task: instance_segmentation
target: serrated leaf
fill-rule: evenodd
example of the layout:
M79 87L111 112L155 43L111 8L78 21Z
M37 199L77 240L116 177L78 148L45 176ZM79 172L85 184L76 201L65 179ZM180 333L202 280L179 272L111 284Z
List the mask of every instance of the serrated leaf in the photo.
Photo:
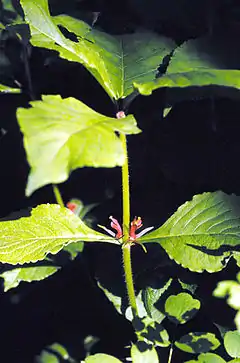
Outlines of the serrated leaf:
M112 356L106 354L102 354L101 353L91 356L87 357L85 361L85 363L120 363L122 362L118 359Z
M140 132L136 125L136 121L131 114L123 119L111 118L96 112L77 99L71 98L62 99L59 95L48 96L43 96L43 101L35 101L31 102L32 108L28 109L20 108L17 111L17 117L21 130L24 135L24 144L28 159L31 169L26 190L26 195L29 196L37 189L49 183L57 184L66 181L73 170L84 166L99 167L113 167L123 164L125 159L124 152L120 139L115 132L116 131L126 134L135 134Z
M40 281L50 276L56 272L57 272L60 267L56 266L38 266L34 267L30 266L32 267L27 267L17 268L3 272L0 276L4 279L4 292L6 292L11 289L17 287L20 283L21 281L28 282L36 281Z
M0 85L0 93L21 93L21 89L17 88L15 88L1 84Z
M226 361L224 359L217 355L213 353L204 353L199 355L197 360L192 360L184 362L186 363L226 363Z
M166 72L163 76L151 82L143 84L138 83L134 83L134 85L142 95L150 95L155 90L162 87L176 88L197 87L210 86L221 86L226 87L226 95L229 93L227 87L234 88L238 90L240 89L240 72L236 56L234 56L237 52L234 45L226 38L212 36L214 37L206 37L187 41L177 48L175 49ZM189 99L191 96L191 91L189 94ZM214 93L214 88L211 89ZM200 88L197 89L201 92ZM230 55L232 52L232 58Z
M153 346L146 349L140 350L141 346L140 344L137 345L133 344L131 348L131 354L132 362L135 363L159 363L158 355L155 348Z
M47 204L41 205L33 209L30 217L24 217L17 220L6 221L0 222L0 262L12 264L21 264L43 260L48 253L55 254L61 250L67 244L74 242L85 241L83 242L103 241L113 243L118 243L112 238L95 231L87 226L76 216L68 209L54 205Z
M34 46L47 48L57 51L62 58L83 64L92 74L113 99L123 98L133 92L132 81L146 82L153 80L157 73L157 69L165 56L171 52L174 47L173 41L167 38L161 37L154 33L146 32L130 34L115 37L91 28L88 24L66 15L52 17L49 12L47 0L20 0L25 14L25 19L30 26L31 34L31 42ZM65 37L57 27L60 25L77 36L76 42L70 40Z
M214 350L218 348L220 344L219 340L215 337L215 335L211 333L197 332L193 332L183 336L179 341L175 342L176 347L183 351L196 354L197 353L206 353L210 351L210 350Z
M199 300L193 298L190 294L186 293L180 293L177 295L172 295L166 300L165 305L165 312L170 320L177 324L183 324L187 322L189 320L194 317L200 308L200 304L201 305Z
M240 332L236 331L230 331L226 333L224 337L224 346L228 354L233 358L240 358Z
M224 261L230 258L231 252L240 248L240 208L239 197L232 195L228 195L220 191L212 193L205 193L194 196L192 200L183 204L160 228L141 237L139 241L143 243L152 242L159 243L165 250L171 259L173 259L184 267L197 272L205 270L212 272L220 271L225 265Z

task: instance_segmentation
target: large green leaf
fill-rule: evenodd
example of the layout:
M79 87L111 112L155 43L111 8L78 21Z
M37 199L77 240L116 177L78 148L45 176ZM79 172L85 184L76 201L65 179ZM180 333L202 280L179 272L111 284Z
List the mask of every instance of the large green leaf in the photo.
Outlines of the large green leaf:
M197 332L192 332L182 337L179 341L175 342L175 345L181 350L190 353L206 353L210 351L210 350L214 350L218 348L220 344L219 340L215 337L215 335L211 333Z
M193 197L192 201L185 203L158 229L140 238L139 241L144 243L151 242L159 243L166 251L170 257L183 266L193 271L200 272L204 270L211 272L219 271L223 268L232 251L240 249L240 208L239 197L232 195L228 195L222 192L215 192L213 193L204 193Z
M28 282L36 281L40 281L50 276L56 272L57 272L60 267L56 266L46 265L47 266L42 265L44 266L37 266L33 267L33 266L28 267L16 268L15 269L6 271L1 274L0 275L4 280L4 292L8 291L9 290L18 286L21 281Z
M58 205L53 205L48 204L41 205L33 209L30 217L24 217L17 220L6 221L0 222L0 262L12 264L21 264L43 260L48 253L55 254L61 250L66 245L73 242L83 241L87 242L102 241L113 243L117 243L114 238L109 237L93 230L87 226L76 216L69 210Z
M134 84L141 94L149 95L156 89L163 87L178 88L209 86L222 86L240 89L240 78L239 61L236 60L236 54L239 52L236 49L237 44L232 44L228 38L218 37L213 36L191 40L186 42L175 50L166 72L162 77L147 83L134 82ZM191 93L188 94L191 98Z
M170 320L177 324L183 324L187 322L189 320L197 313L200 308L200 301L196 299L193 298L190 294L186 293L181 293L177 295L172 295L166 300L165 305L165 311L167 315Z
M131 115L121 119L111 118L98 113L90 108L80 101L74 98L70 98L62 99L59 95L52 96L43 96L43 101L35 101L31 102L32 108L28 109L20 108L17 111L17 118L24 136L24 144L28 159L31 169L25 194L29 195L38 188L50 183L58 184L67 180L71 171L77 168L86 166L99 167L112 167L124 164L124 152L120 138L116 135L115 131L127 134L135 134L140 132L136 125L135 118Z
M157 68L167 54L171 52L174 47L173 41L167 38L161 37L154 33L144 32L120 36L111 36L97 30L93 30L84 22L65 15L52 17L49 12L47 0L21 0L26 20L30 26L31 34L31 42L34 46L48 48L59 52L60 57L83 64L93 75L107 92L111 98L116 99L125 97L133 91L132 81L143 82L148 82L154 79L157 73ZM68 39L62 34L58 27L60 25L71 32L76 34L78 41L75 42Z

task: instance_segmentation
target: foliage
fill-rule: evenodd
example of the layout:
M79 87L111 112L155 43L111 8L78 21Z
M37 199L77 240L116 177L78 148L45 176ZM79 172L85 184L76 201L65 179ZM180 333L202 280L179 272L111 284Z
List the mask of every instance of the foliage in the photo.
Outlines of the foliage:
M229 37L211 33L192 39L186 39L180 44L171 38L152 30L138 29L134 32L113 35L92 26L98 21L99 12L93 12L93 20L87 23L77 12L73 16L52 11L54 5L46 0L20 0L21 8L16 7L14 1L1 1L0 38L3 54L0 64L0 93L21 94L14 97L27 96L30 108L23 101L16 111L17 121L23 136L24 149L30 169L25 193L28 197L41 188L52 184L57 204L44 202L32 209L30 215L0 221L0 261L3 265L0 276L4 281L4 292L16 288L21 281L30 282L46 279L64 267L61 257L67 254L66 265L77 263L85 245L89 242L97 249L100 241L103 247L113 245L114 249L122 252L123 264L127 294L114 279L109 268L111 257L104 266L108 277L95 276L98 286L119 313L128 320L134 332L134 339L129 339L127 348L122 356L116 357L93 349L85 350L84 363L115 363L130 360L135 363L158 363L166 355L168 363L172 361L173 354L182 354L186 360L191 353L195 355L191 362L224 363L228 354L236 363L240 357L239 312L235 320L238 330L220 327L218 332L202 298L198 283L200 279L195 273L205 275L228 269L230 260L239 267L240 261L239 253L240 205L238 196L221 191L198 193L184 203L171 216L164 214L165 223L159 216L159 227L142 229L143 223L139 216L130 221L130 201L128 147L127 140L138 139L141 131L133 114L128 112L135 98L150 95L155 90L162 91L162 113L166 120L178 100L171 96L176 90L182 94L182 99L190 99L197 96L205 98L223 96L229 98L239 96L239 77L238 46L227 57L225 45L231 47ZM74 97L51 94L35 93L31 71L31 52L35 52L37 48L47 64L58 57L84 68L95 78L110 98L115 110L110 116L96 110ZM66 204L57 185L70 180L75 169L86 168L110 168L121 167L122 185L122 223L110 215L110 228L98 224L106 233L97 232L97 225L85 216L95 203L86 206L74 198ZM131 260L131 251L137 246L142 246L144 252L154 250L164 271L155 275L155 265L150 267L150 277L142 266L138 274ZM55 343L47 346L36 358L38 363L79 362L61 343ZM227 297L228 305L239 311L239 275L237 281L221 281L213 294L218 297ZM19 45L18 57L25 73L25 82L18 82L19 72L12 70L6 46L12 41ZM204 315L207 322L203 329L196 326ZM93 193L99 180L90 180ZM138 160L141 164L141 147L141 143L138 147ZM156 140L153 125L151 141Z

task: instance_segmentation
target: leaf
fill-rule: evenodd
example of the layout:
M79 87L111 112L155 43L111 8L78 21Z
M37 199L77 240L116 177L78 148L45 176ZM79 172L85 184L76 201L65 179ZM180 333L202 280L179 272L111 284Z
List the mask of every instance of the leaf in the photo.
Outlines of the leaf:
M219 297L223 297L221 298L228 296L228 298L227 302L232 308L236 309L240 309L240 284L235 281L223 281L219 282L216 288L213 293L214 296Z
M120 138L114 133L117 131L126 134L135 134L140 132L136 125L134 117L130 115L123 119L111 118L96 112L80 101L73 98L62 99L59 95L52 96L48 96L43 96L43 101L35 101L31 102L32 108L28 109L20 108L17 111L17 117L21 130L24 135L24 144L28 159L31 169L26 190L26 195L29 196L37 189L49 183L57 184L67 180L71 171L84 166L99 167L113 167L123 164L125 159L124 152Z
M21 264L43 260L48 253L55 254L59 252L64 246L70 243L82 241L86 242L103 241L113 243L117 243L114 239L93 230L87 226L67 208L63 208L58 205L53 205L48 204L41 205L33 209L30 217L24 217L17 220L6 221L0 222L0 262L12 264Z
M240 237L240 210L239 197L232 195L228 195L220 191L212 193L205 193L194 196L192 200L184 204L158 229L140 238L139 241L143 243L152 242L159 243L165 250L171 259L173 259L184 267L196 272L200 272L204 270L211 272L219 271L224 268L227 260L231 255L231 251L236 250L240 248L239 235Z
M165 311L169 319L170 320L177 324L183 324L187 322L189 320L194 317L200 308L200 304L201 305L199 300L193 298L190 294L186 293L180 293L177 295L173 295L169 297L168 298L165 303Z
M162 87L177 88L193 87L214 86L221 86L240 89L240 77L239 62L234 54L237 54L236 45L232 43L228 37L221 37L212 36L208 37L202 38L187 41L177 48L175 50L169 64L167 71L163 76L148 83L141 83L134 82L134 85L142 95L150 95L155 90ZM192 92L189 92L188 98L191 98ZM226 94L228 94L228 90L226 87ZM200 88L195 89L201 92Z
M228 354L233 358L240 358L240 332L236 331L230 331L226 333L224 337L224 346Z
M170 345L169 336L167 330L160 324L156 322L151 318L148 316L141 318L135 318L132 323L134 327L139 340L141 341L143 340L151 346L167 347Z
M36 281L40 281L50 276L56 272L57 272L60 267L56 266L42 266L30 267L26 266L28 267L17 268L3 272L0 276L4 279L4 292L6 292L11 289L17 287L21 281L28 282Z
M215 335L211 333L197 332L193 332L183 336L179 341L175 342L176 347L183 351L196 354L197 353L205 353L218 348L220 344L219 340L215 337Z
M73 361L69 355L65 347L58 343L53 343L42 351L40 355L37 358L37 363L59 363L62 361L66 362L67 363L73 362Z
M123 98L133 92L132 81L145 82L153 80L158 73L157 69L166 55L170 53L175 46L172 40L159 36L155 33L143 32L118 36L112 36L91 28L88 24L66 15L52 17L49 12L47 0L20 0L25 14L25 19L30 26L31 36L31 43L35 46L51 49L59 52L59 56L70 61L78 62L84 65L92 74L107 92L111 98L116 99ZM59 25L76 35L76 41L69 40L62 34L58 27Z
M149 347L148 349L144 349L143 351L140 350L141 346L140 343L143 343L142 345L145 343L143 342L138 342L137 345L133 344L132 345L131 350L131 354L132 362L135 363L159 363L158 355L155 348L153 347Z
M226 361L224 359L217 355L212 353L203 353L198 356L198 360L191 360L184 363L226 363Z
M120 363L122 362L118 359L112 356L105 354L103 354L99 353L101 354L96 354L92 356L87 357L85 361L85 363Z
M10 87L2 84L0 84L0 93L20 93L21 91L21 89L17 88Z
M153 288L149 286L143 290L143 298L144 306L149 316L155 321L159 323L161 323L164 319L165 318L165 314L156 307L155 305L166 291L167 291L171 284L173 280L171 277L170 279L168 279L164 286L161 288Z
M69 253L70 255L71 260L74 260L77 256L77 255L83 251L84 245L82 242L73 242L64 247L63 250Z

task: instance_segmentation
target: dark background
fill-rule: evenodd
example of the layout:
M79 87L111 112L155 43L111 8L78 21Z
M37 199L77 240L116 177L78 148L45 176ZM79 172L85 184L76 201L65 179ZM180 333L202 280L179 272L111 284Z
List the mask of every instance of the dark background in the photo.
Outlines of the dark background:
M129 155L130 159L131 203L132 216L141 215L146 225L159 226L183 203L194 195L202 192L219 190L240 195L239 168L240 146L240 106L237 92L233 99L223 98L197 98L193 96L182 102L176 102L173 109L165 119L162 115L167 90L155 91L151 97L138 96L131 105L129 112L134 114L143 134L128 137ZM89 334L97 336L100 340L95 347L95 351L106 352L122 358L128 353L124 348L134 337L131 325L116 313L101 291L96 286L94 277L107 275L123 283L123 276L120 253L116 246L86 246L82 255L53 276L42 282L29 284L23 283L18 288L0 296L0 353L2 361L10 363L34 363L34 358L45 346L55 342L63 343L77 359L84 359L83 339ZM185 40L209 34L227 33L233 44L239 42L240 28L240 1L228 0L205 1L177 0L127 0L119 2L72 0L67 1L51 0L50 5L52 14L66 13L84 19L91 24L93 17L92 12L100 12L96 27L112 34L120 34L132 32L137 29L147 29L172 38L179 44ZM15 116L17 106L27 106L30 99L22 54L21 44L13 37L6 37L0 49L9 61L7 68L0 72L0 81L12 82L15 78L23 85L24 91L21 95L0 95L0 125L6 132L2 132L0 143L1 186L0 193L0 216L4 217L15 211L20 217L24 210L41 203L55 202L51 187L47 186L36 192L29 198L25 198L24 192L29 169L22 143L22 138ZM96 81L81 65L60 59L52 52L42 49L33 48L30 53L29 61L34 93L38 100L42 94L60 94L64 97L76 97L97 111L110 116L114 116L115 110L108 96ZM195 274L185 271L168 260L159 246L150 247L147 255L138 247L133 249L134 268L138 276L186 276L199 284L198 294L202 301L202 312L192 323L181 330L179 334L192 329L217 332L210 320L232 327L234 314L224 301L219 301L211 296L217 282L222 279L235 279L237 268L232 261L223 272L212 274ZM99 203L92 213L93 223L107 225L109 214L121 219L121 180L120 169L84 169L73 172L68 181L59 187L66 202L72 197L78 197L85 203ZM173 362L181 362L193 358L175 350ZM2 6L0 21L15 15L6 12ZM19 3L14 0L14 6L19 9ZM179 96L177 90L173 97L177 100ZM165 351L160 351L164 363ZM169 332L175 329L169 324Z

